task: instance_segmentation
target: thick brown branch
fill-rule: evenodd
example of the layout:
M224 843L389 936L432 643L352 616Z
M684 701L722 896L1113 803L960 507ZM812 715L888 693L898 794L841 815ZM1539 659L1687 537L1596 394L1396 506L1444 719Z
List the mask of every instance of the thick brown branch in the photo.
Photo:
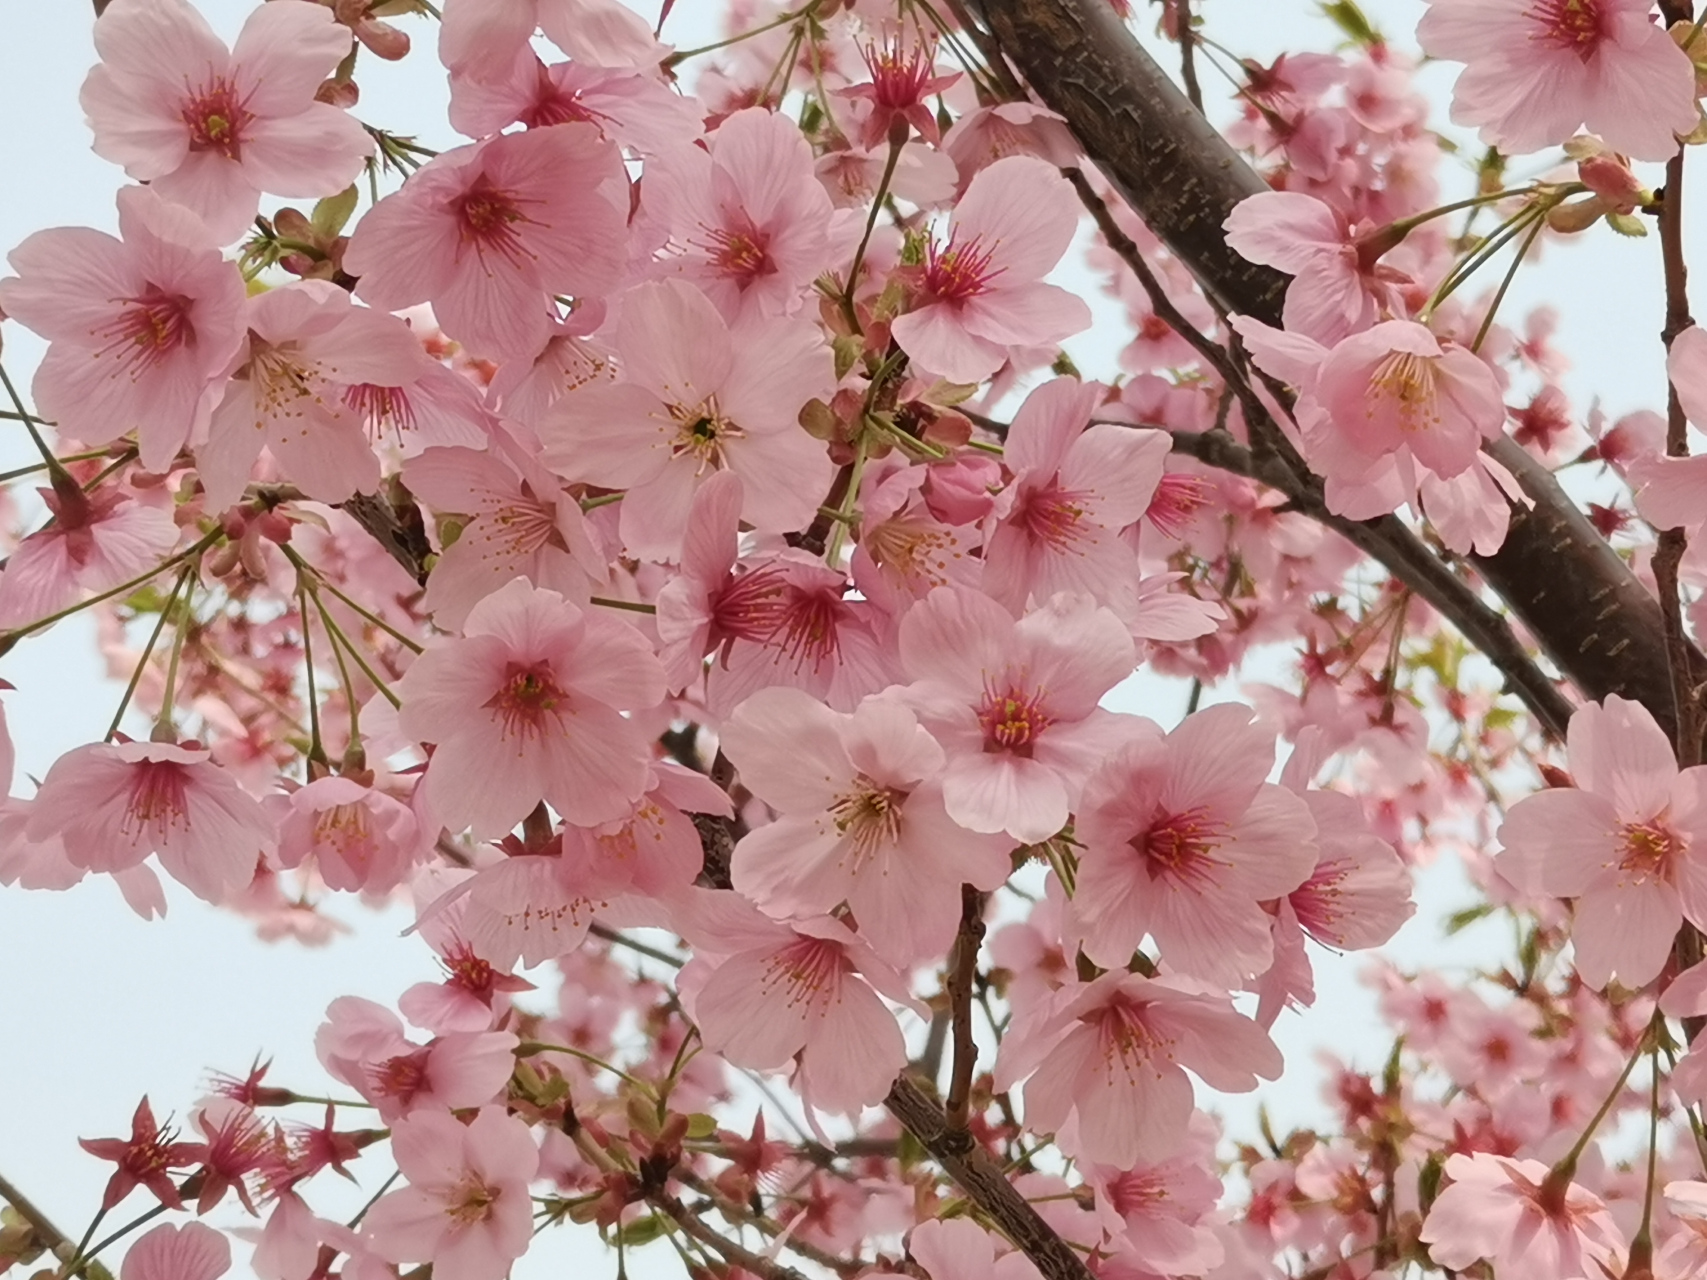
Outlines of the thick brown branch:
M1124 27L1107 0L975 0L1005 56L1046 104L1066 117L1088 154L1161 240L1194 274L1212 299L1231 310L1278 325L1287 277L1241 259L1227 244L1222 224L1238 201L1268 187L1191 105ZM1612 692L1641 701L1670 734L1677 726L1660 605L1604 541L1544 468L1513 442L1502 439L1488 451L1514 473L1535 507L1515 507L1505 545L1493 556L1471 558L1478 571L1511 607L1550 658L1588 698L1599 699ZM1693 682L1707 678L1707 659L1690 645L1687 658ZM1451 574L1433 556L1437 572Z
M675 1197L660 1194L650 1197L650 1202L669 1217L689 1236L710 1248L728 1263L738 1266L765 1280L809 1280L804 1274L791 1267L748 1250L709 1227Z
M949 1129L943 1111L909 1076L898 1078L884 1102L888 1109L922 1144L988 1218L1031 1259L1047 1280L1092 1280L1091 1272L1080 1255L1053 1230L1008 1180L999 1163L980 1147L965 1148L964 1135Z
M427 578L426 560L431 553L420 511L411 501L406 506L395 504L382 495L357 494L337 505L348 514L394 559L423 587Z

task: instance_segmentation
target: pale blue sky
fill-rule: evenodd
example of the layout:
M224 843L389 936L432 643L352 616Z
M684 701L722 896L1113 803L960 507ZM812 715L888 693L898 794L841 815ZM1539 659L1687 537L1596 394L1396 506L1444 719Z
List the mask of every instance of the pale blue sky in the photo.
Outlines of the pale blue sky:
M352 904L338 911L359 933L320 950L258 944L242 920L211 910L172 887L170 920L145 925L129 913L110 884L93 880L65 894L0 893L0 1168L75 1235L111 1168L79 1152L75 1138L122 1133L139 1094L149 1093L159 1113L185 1111L209 1067L240 1072L257 1052L274 1057L278 1079L310 1088L321 1082L310 1039L328 1001L356 993L386 1002L433 970L421 943L398 936L402 915L374 916ZM40 227L81 223L110 229L121 172L91 154L75 95L91 58L89 10L77 0L0 0L8 56L0 96L0 253ZM1565 381L1579 412L1598 394L1612 413L1663 404L1657 245L1596 234L1592 243L1558 252L1518 279L1508 316L1545 297L1565 313L1559 341L1575 364ZM6 698L22 769L39 776L59 753L102 734L118 691L104 676L89 623L79 619L1 659L0 674L19 688ZM1323 1003L1315 1014L1284 1019L1278 1035L1298 1075L1262 1094L1282 1125L1318 1116L1307 1052L1323 1044L1377 1066L1386 1046L1369 1032L1369 996L1354 984L1356 958L1319 965ZM1284 48L1326 47L1333 35L1310 0L1200 0L1212 38L1265 60ZM364 119L445 143L443 77L428 54L362 77ZM1467 899L1456 869L1444 867L1426 877L1423 916L1406 929L1392 950L1407 963L1444 961L1432 916ZM570 1260L592 1263L596 1275L614 1268L584 1231L536 1250L515 1272L520 1278L561 1276ZM678 0L669 33L685 46L705 41L719 5L710 0ZM1118 324L1111 321L1071 345L1087 374L1111 371ZM1184 704L1182 687L1148 679L1132 689L1134 708L1170 721ZM1424 6L1418 0L1369 0L1366 10L1402 44ZM21 384L41 351L32 336L6 325L6 367ZM635 1278L680 1274L679 1264L661 1246L629 1259ZM204 0L202 8L224 36L236 33L248 0ZM26 444L0 437L0 467L29 457ZM1451 80L1448 68L1430 68L1424 83L1440 102ZM370 1190L390 1169L378 1160L363 1178ZM1224 83L1206 69L1205 91L1215 99ZM1489 933L1476 948L1484 954L1500 940ZM1253 1098L1232 1111L1248 1120Z

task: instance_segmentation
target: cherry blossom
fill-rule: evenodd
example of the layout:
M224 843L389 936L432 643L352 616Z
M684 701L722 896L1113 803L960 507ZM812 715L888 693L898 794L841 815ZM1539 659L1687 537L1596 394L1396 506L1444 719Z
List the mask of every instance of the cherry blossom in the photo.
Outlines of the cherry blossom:
M1467 63L1454 88L1453 117L1457 123L1480 126L1482 141L1519 155L1563 142L1585 126L1615 150L1639 159L1666 160L1678 149L1675 135L1690 133L1697 120L1693 75L1687 56L1651 18L1648 0L1432 0L1418 27L1417 38L1429 56Z
M727 117L704 148L677 145L664 152L646 174L643 208L668 231L660 267L696 285L732 323L750 315L786 315L799 311L808 285L829 266L832 206L816 176L812 151L791 119L756 107Z
M932 241L921 273L917 303L891 325L895 340L918 364L955 382L976 383L996 372L1005 361L1010 347L1055 344L1090 325L1090 311L1081 300L1042 279L1062 258L1076 230L1079 208L1070 186L1050 165L1030 157L1012 156L980 170L957 205L946 244Z
M983 590L1018 612L1032 599L1045 600L1062 591L1087 593L1106 603L1124 599L1137 578L1132 550L1117 534L1146 514L1160 480L1169 442L1164 434L1107 424L1086 425L1101 395L1098 387L1058 378L1033 391L1014 416L1003 459L1014 475L984 549Z
M137 578L161 560L178 542L179 530L167 509L136 502L108 488L89 496L67 476L56 487L39 490L53 521L23 541L8 559L0 583L0 628L17 627L62 610L87 592L98 592Z
M345 268L360 278L357 293L372 306L394 311L429 300L445 333L482 355L512 357L536 354L550 336L555 294L598 296L615 284L622 274L628 192L618 149L591 124L574 122L494 138L442 153L410 177L402 190L385 198L361 222L344 255Z
M1502 1272L1555 1276L1590 1276L1614 1254L1621 1244L1619 1232L1599 1197L1569 1182L1552 1191L1550 1171L1542 1162L1478 1152L1473 1155L1454 1154L1444 1162L1449 1184L1434 1201L1420 1235L1436 1265L1462 1270L1484 1258Z
M1614 976L1627 987L1639 987L1657 976L1670 953L1671 937L1683 919L1707 921L1707 868L1698 849L1707 844L1707 766L1679 770L1665 736L1641 705L1610 694L1602 705L1586 704L1571 717L1567 755L1576 786L1545 789L1515 803L1500 830L1502 874L1525 891L1577 899L1572 926L1577 970L1590 986L1602 987Z
M239 347L244 296L240 274L217 251L208 232L194 215L161 199L152 188L129 187L118 193L119 239L82 227L36 232L7 256L18 277L0 280L0 308L51 342L32 384L39 410L72 438L104 445L134 429L144 467L163 473L193 432L204 426L217 396L216 382Z
M95 45L101 59L83 84L80 99L94 134L94 150L163 197L196 213L221 243L236 238L255 215L261 192L287 196L330 196L353 182L374 147L359 123L338 108L316 100L316 90L351 49L351 35L325 7L296 0L282 0L255 8L229 51L186 0L114 0L95 25Z
M532 1207L527 1188L537 1169L539 1156L526 1124L495 1107L483 1107L467 1125L444 1112L424 1112L394 1121L393 1153L408 1185L382 1196L364 1220L364 1229L379 1255L392 1262L431 1262L434 1274L449 1280L499 1280L526 1248L532 1232Z
M103 1191L102 1209L116 1208L138 1185L145 1186L164 1206L180 1209L184 1207L177 1188L169 1175L169 1170L194 1166L203 1149L199 1144L174 1141L177 1130L161 1127L156 1120L148 1099L145 1095L138 1105L132 1119L132 1132L128 1139L79 1139L79 1145L90 1154L117 1164Z
M660 60L664 52L639 14L618 0L446 0L439 49L441 59L452 72L485 81L501 78L510 68L518 51L526 47L536 28L574 60L595 67L637 69Z
M707 1046L736 1065L775 1071L799 1056L798 1089L810 1104L832 1112L854 1113L880 1101L906 1060L906 1048L894 1016L879 997L910 1002L906 981L869 946L844 925L827 916L798 920L787 926L771 922L738 901L698 910L684 925L699 953L679 982Z
M621 818L647 785L647 756L644 738L620 710L653 707L664 696L664 674L643 636L619 622L584 612L557 594L517 580L482 600L467 617L462 638L441 643L420 656L398 686L401 725L411 736L436 745L422 785L435 819L454 830L470 826L483 835L503 835L543 799L572 821L588 824Z
M406 327L389 315L352 305L346 292L321 281L301 281L251 298L245 316L247 335L234 375L210 422L208 440L196 449L197 467L212 506L222 508L236 503L263 447L286 477L312 497L333 503L377 487L381 469L365 428L363 387L399 385L413 381L425 356Z
M899 961L945 954L961 916L961 884L989 891L1008 879L1011 842L1000 835L982 835L961 829L948 818L935 777L943 767L943 752L905 706L878 698L867 699L850 715L838 715L798 690L774 688L750 696L722 726L721 745L753 792L779 812L776 820L747 834L736 847L730 867L736 888L782 918L825 914L846 900L864 936L883 955Z
M930 1220L917 1226L908 1238L907 1250L932 1280L1039 1280L1040 1274L1033 1263L1019 1251L1010 1251L997 1258L995 1239L975 1223L964 1218Z
M1249 709L1235 704L1210 708L1191 716L1164 738L1157 734L1134 741L1107 762L1087 781L1074 832L1083 847L1075 888L1074 914L1084 922L1084 953L1103 967L1122 968L1146 935L1152 935L1169 970L1230 988L1267 969L1271 960L1270 925L1261 904L1297 890L1317 864L1316 827L1304 803L1290 791L1264 781L1273 763L1273 739L1251 721Z
M679 280L640 285L626 295L613 334L623 376L620 382L590 385L561 399L538 424L545 463L567 479L626 490L621 507L621 536L630 553L648 559L677 559L694 491L711 474L728 468L743 481L742 518L764 532L780 532L805 526L827 493L834 469L822 446L798 427L799 412L809 399L828 397L834 386L833 358L818 329L805 323L779 318L746 320L730 329L703 293Z
M127 1251L120 1269L120 1280L215 1280L231 1268L230 1244L223 1234L196 1221L180 1225L167 1224L155 1227L137 1238Z
M130 870L154 852L167 873L205 900L217 904L248 886L260 858L276 843L276 829L260 805L200 745L126 741L79 746L58 759L49 770L36 797L27 828L32 840L57 836L72 864L96 871L118 873Z
M292 868L312 856L317 871L330 888L382 893L398 887L427 852L414 812L402 802L371 786L365 786L350 777L327 776L310 782L280 803L278 856L281 867Z
M1072 1118L1077 1134L1072 1146L1084 1159L1123 1168L1173 1155L1185 1142L1194 1106L1187 1067L1215 1089L1244 1093L1256 1087L1257 1077L1277 1078L1282 1066L1280 1052L1255 1024L1233 1011L1229 1003L1191 994L1169 984L1116 970L1089 983L1066 986L1051 1000L1047 1016L1016 1026L1002 1041L995 1068L995 1087L1004 1090L1026 1079L1024 1095L1028 1125L1057 1135Z
M481 1106L497 1097L513 1069L518 1037L507 1031L452 1032L437 1037L423 1047L405 1038L401 1022L387 1008L356 996L334 999L315 1038L315 1051L330 1075L353 1088L375 1106L381 1119L388 1123L413 1114Z
M1018 621L988 597L959 587L939 587L903 617L899 638L902 667L913 682L907 693L923 724L947 754L942 786L948 817L975 832L1005 832L1023 844L1053 837L1065 823L1089 774L1107 753L1120 745L1130 730L1116 717L1099 709L1096 702L1133 669L1136 659L1132 641L1117 617L1082 598L1060 596Z

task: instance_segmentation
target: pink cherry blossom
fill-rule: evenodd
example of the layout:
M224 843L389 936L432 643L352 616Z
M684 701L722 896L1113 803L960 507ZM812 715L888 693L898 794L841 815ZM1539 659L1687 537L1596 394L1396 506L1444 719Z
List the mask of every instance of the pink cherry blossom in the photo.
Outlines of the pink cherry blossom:
M500 1280L527 1248L533 1232L533 1206L527 1189L539 1166L539 1154L527 1125L497 1106L487 1106L466 1125L445 1112L421 1112L393 1122L392 1153L408 1185L382 1196L364 1219L363 1228L378 1255L395 1263L430 1262L439 1280Z
M1227 243L1248 260L1276 267L1294 277L1286 292L1283 323L1289 332L1300 333L1330 346L1373 325L1383 312L1404 314L1398 286L1409 281L1404 274L1380 265L1377 259L1384 246L1378 235L1356 236L1341 213L1322 201L1300 192L1263 192L1242 200L1226 221Z
M1318 372L1315 393L1326 413L1312 459L1330 476L1370 465L1387 456L1412 457L1442 478L1457 476L1471 466L1483 441L1500 436L1507 414L1492 369L1467 349L1439 342L1425 327L1410 321L1388 321L1343 340L1328 353ZM1344 454L1344 463L1334 462L1336 452Z
M1091 314L1083 300L1041 279L1061 260L1077 229L1080 207L1070 185L1050 164L1025 155L996 161L978 173L955 208L947 244L930 243L916 305L892 323L893 338L919 365L956 383L979 383L1001 368L1012 346L1050 346L1090 326Z
M948 754L942 785L948 816L973 832L1005 832L1023 844L1054 836L1066 822L1086 779L1106 755L1123 741L1128 727L1096 703L1137 664L1134 644L1118 617L1083 597L1060 596L1018 621L988 597L959 587L937 588L903 617L899 639L901 663L912 684L907 695L925 727Z
M677 559L694 492L707 476L726 468L743 481L742 518L764 533L804 529L826 496L835 469L823 447L798 425L798 414L810 399L830 396L835 380L832 355L819 328L800 320L750 318L730 328L702 292L679 280L642 284L624 296L614 335L623 380L587 386L560 399L537 425L545 463L567 479L628 490L621 505L620 528L625 547L642 559Z
M224 1234L193 1220L182 1225L160 1225L138 1237L126 1252L120 1271L120 1280L215 1280L231 1268L231 1247Z
M935 147L941 144L940 128L928 100L961 80L961 73L935 74L936 48L934 41L907 47L900 39L890 38L880 52L874 43L867 43L862 52L871 79L837 91L841 96L866 104L859 126L859 145L872 150L888 144L900 146L913 130Z
M250 300L242 322L247 334L235 374L211 419L207 441L196 448L197 467L211 506L218 510L237 502L264 447L286 477L312 498L333 503L377 487L381 469L367 434L363 399L357 389L365 384L388 386L412 382L427 358L406 326L391 315L352 305L347 292L325 281L305 280L269 290Z
M108 485L86 495L76 481L64 476L56 487L38 490L52 514L53 521L22 541L9 557L0 580L0 629L19 627L67 607L88 592L99 592L139 577L159 563L178 541L180 532L168 508L134 501Z
M1064 117L1030 102L1020 101L981 106L961 116L943 137L943 148L959 173L962 193L979 172L999 160L1018 155L1038 157L1058 168L1080 164L1083 152Z
M1003 459L1014 475L984 549L984 591L1017 612L1031 599L1046 600L1061 590L1087 593L1105 604L1131 595L1138 579L1136 555L1118 533L1144 516L1158 485L1171 442L1166 433L1106 424L1086 425L1102 395L1099 386L1061 377L1033 390L1014 416Z
M40 841L58 835L72 864L108 874L127 871L155 852L166 872L206 901L217 903L229 899L249 884L259 859L276 844L276 831L259 802L245 793L230 773L212 762L205 748L150 742L92 743L62 755L48 772L35 799L28 827L29 838Z
M279 866L293 869L312 856L317 873L331 889L384 894L399 886L429 851L411 808L381 791L345 776L327 776L313 781L279 800Z
M1576 786L1543 790L1512 804L1498 835L1505 849L1497 865L1506 878L1526 892L1577 899L1571 931L1578 974L1592 988L1602 988L1614 975L1625 987L1638 988L1657 976L1670 954L1671 939L1684 919L1707 924L1707 765L1678 770L1670 744L1648 711L1639 704L1610 694L1602 705L1586 704L1575 712L1567 729L1567 755Z
M39 411L71 438L101 446L135 429L143 466L164 473L193 431L204 425L217 397L215 384L239 346L244 293L240 272L220 255L200 220L146 188L126 187L117 194L120 239L86 228L63 228L35 233L8 256L17 277L0 280L0 308L51 342L32 383Z
M252 9L234 47L229 50L186 0L115 0L95 23L95 46L102 59L86 79L79 97L94 134L94 150L167 199L196 212L221 243L237 238L255 215L261 192L297 197L331 196L355 180L374 145L359 124L342 110L316 100L316 91L351 49L351 33L322 5L280 0Z
M619 908L631 896L653 899L677 898L700 874L704 860L700 838L688 811L731 816L729 796L707 779L666 761L652 764L644 795L620 817L593 827L568 824L540 849L506 841L508 857L483 867L470 879L427 909L423 923L462 900L461 930L481 955L500 965L536 965L564 955L579 947L597 914Z
M576 499L525 451L497 437L487 451L464 448L430 449L404 464L402 479L412 493L435 512L465 518L456 541L444 550L430 574L423 604L443 630L459 630L476 604L487 595L519 577L585 606L594 586L604 583L608 571Z
M643 190L643 209L668 232L659 267L697 285L732 324L745 316L792 314L800 310L812 281L830 267L832 204L816 175L812 150L793 119L753 107L727 117L709 139L709 148L677 145L649 165Z
M698 953L679 977L678 987L708 1047L734 1065L761 1070L777 1070L800 1058L796 1087L809 1104L834 1113L854 1113L881 1100L908 1059L899 1026L879 995L911 1004L906 981L867 944L841 923L826 916L777 925L733 897L708 905L681 923Z
M1256 1087L1257 1077L1276 1079L1282 1067L1280 1052L1258 1026L1233 1010L1229 1002L1191 994L1166 983L1117 970L1086 984L1069 984L1054 996L1046 1016L1015 1025L1003 1040L995 1064L995 1088L1003 1091L1023 1080L1026 1124L1034 1130L1059 1134L1070 1118L1076 1120L1077 1142L1069 1145L1082 1159L1123 1168L1173 1155L1186 1141L1193 1110L1193 1093L1187 1067L1215 1090L1245 1093Z
M537 29L573 60L591 67L637 69L653 66L668 52L655 39L645 19L620 0L446 0L438 50L445 65L455 74L482 81L502 80Z
M778 812L775 821L750 831L736 846L730 867L735 886L774 917L826 914L845 899L862 934L880 953L898 962L945 956L961 917L961 884L990 891L1008 879L1010 839L965 831L948 818L937 779L944 762L943 752L904 705L881 698L866 699L851 715L839 715L799 690L772 687L748 698L722 726L719 743L751 791Z
M479 355L523 358L535 354L550 337L556 294L599 296L618 282L624 267L628 186L618 150L591 124L569 123L499 137L442 153L410 177L401 191L386 197L359 222L344 257L345 269L361 278L356 292L372 306L392 311L430 300L444 332Z
M1123 1256L1159 1275L1202 1275L1212 1273L1223 1261L1226 1253L1211 1224L1223 1187L1211 1169L1215 1166L1215 1128L1200 1112L1193 1117L1188 1145L1177 1155L1158 1161L1143 1162L1127 1170L1094 1165L1086 1169L1086 1179L1095 1189L1097 1212L1106 1234L1119 1245Z
M489 837L506 833L543 799L569 820L586 826L623 817L646 787L648 751L644 734L619 712L654 707L665 694L663 670L642 635L605 615L586 614L556 593L517 580L477 604L464 624L464 637L432 646L415 661L396 688L403 705L398 722L412 739L437 744L422 785L435 819L456 831L468 826Z
M352 995L333 1000L315 1037L316 1054L330 1075L356 1090L377 1108L380 1118L387 1123L424 1111L444 1111L484 1105L501 1093L513 1070L517 1037L509 1032L455 1032L437 1037L424 1046L408 1040L396 1015L381 1005Z
M1189 716L1166 737L1153 733L1130 744L1092 775L1077 812L1074 836L1083 846L1074 893L1074 912L1085 925L1083 948L1088 957L1105 968L1123 968L1146 935L1152 936L1170 970L1229 988L1268 968L1272 955L1269 919L1261 904L1297 890L1317 864L1316 827L1305 804L1290 791L1264 781L1273 765L1273 735L1252 723L1250 708L1226 703Z
M1434 1201L1419 1235L1435 1265L1462 1272L1480 1260L1489 1260L1500 1274L1564 1277L1594 1277L1621 1247L1620 1234L1601 1199L1584 1188L1568 1182L1551 1198L1544 1191L1550 1171L1543 1162L1478 1152L1448 1156L1444 1167L1450 1182Z
M515 64L509 75L490 81L452 75L449 121L461 133L476 138L497 134L516 121L534 129L578 120L595 125L609 140L647 156L656 156L695 141L702 130L701 114L689 99L673 92L656 78L630 70L601 68L577 61L545 65L528 45L518 48Z
M1690 133L1697 120L1693 74L1688 57L1652 19L1649 0L1432 0L1418 27L1417 39L1428 56L1467 63L1455 86L1451 115L1456 123L1479 126L1482 142L1519 155L1566 141L1582 126L1601 136L1611 149L1638 159L1664 161L1677 151L1676 135Z
M908 1252L932 1280L1041 1280L1036 1266L1019 1250L1010 1250L996 1258L996 1238L967 1217L925 1221L913 1230L907 1241Z

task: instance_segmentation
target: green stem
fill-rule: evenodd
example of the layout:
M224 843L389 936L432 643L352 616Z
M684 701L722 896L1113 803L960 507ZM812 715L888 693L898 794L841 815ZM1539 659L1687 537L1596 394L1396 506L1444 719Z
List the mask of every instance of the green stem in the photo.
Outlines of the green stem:
M174 624L174 638L168 664L161 709L155 724L156 741L175 741L174 722L174 705L181 654L190 619L190 602L193 597L193 586L185 591L183 620Z
M591 596L590 603L597 606L645 614L656 614L656 605L639 602L634 602L599 596Z
M163 606L121 698L120 703L102 741L110 741L116 733L138 685L142 674L165 625L169 618L178 594L193 572L188 566L182 572Z
M185 551L178 553L141 575L95 595L83 601L19 627L0 634L14 640L44 628L103 601L131 592L171 568L201 553L225 535L221 530L215 529Z
M308 764L324 763L326 759L321 733L317 692L315 679L309 622L307 590L300 569L297 590L299 613L303 631L304 666L307 688L307 696L310 724L310 743L308 755ZM313 774L310 770L309 780L313 781Z
M887 191L892 180L903 144L891 139L883 173L873 199L861 240L856 249L843 292L842 301L845 316L854 333L861 332L855 309L854 296L860 271Z
M1498 311L1521 265L1545 224L1544 218L1537 217L1534 221L1503 278L1470 347L1471 352L1477 352L1488 334Z
M1531 205L1504 223L1463 260L1452 268L1426 304L1418 318L1425 324L1436 308L1482 266L1525 229L1530 221L1543 216L1543 211L1537 206Z
M16 411L15 418L23 423L41 455L50 474L64 474L64 468L38 431L36 426L42 421L26 410L20 395L5 370L4 365L0 362L0 381Z
M567 1054L613 1074L648 1095L653 1093L652 1086L608 1062L592 1054L572 1047L533 1041L524 1041L517 1049L517 1057L528 1057L544 1052L553 1052Z
M78 1259L79 1264L85 1264L93 1259L108 1246L140 1227L164 1213L167 1206L160 1204L154 1206L99 1241Z
M665 68L671 68L690 58L730 46L811 15L818 7L821 0L812 0L800 9L785 13L770 21L727 38L702 46L672 54L662 62Z
M326 629L344 693L350 723L349 738L351 745L359 743L359 703L339 641L341 634L331 620L317 591L310 587L310 591L323 624ZM394 706L400 704L393 699ZM349 645L346 638L344 644Z
M361 605L345 593L321 572L308 564L289 546L280 546L286 557L301 573L311 574L319 586L323 587L368 622L380 629L416 654L424 653L424 647Z

